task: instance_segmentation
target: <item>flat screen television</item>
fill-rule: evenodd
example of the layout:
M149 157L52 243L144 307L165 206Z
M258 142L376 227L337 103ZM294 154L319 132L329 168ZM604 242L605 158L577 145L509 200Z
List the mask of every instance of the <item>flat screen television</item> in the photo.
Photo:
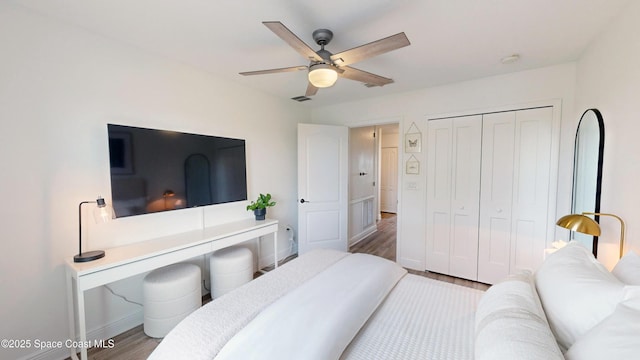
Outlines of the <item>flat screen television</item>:
M117 217L121 217L246 200L247 196L245 140L118 125L108 124L109 149L112 203Z

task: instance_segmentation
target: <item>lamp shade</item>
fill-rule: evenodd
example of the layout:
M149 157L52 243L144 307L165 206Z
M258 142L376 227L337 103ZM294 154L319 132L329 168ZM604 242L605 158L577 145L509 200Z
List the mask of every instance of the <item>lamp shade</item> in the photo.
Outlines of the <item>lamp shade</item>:
M582 233L594 236L600 236L601 232L599 224L589 217L579 214L569 214L571 215L566 215L560 218L556 223L559 226L573 231Z
M338 74L334 68L330 65L325 63L319 63L310 66L308 76L309 82L314 86L318 88L324 88L329 87L334 85L338 78Z
M99 197L96 201L97 206L93 210L93 216L96 223L104 223L110 221L115 218L115 214L114 210L112 206L107 204L103 198Z

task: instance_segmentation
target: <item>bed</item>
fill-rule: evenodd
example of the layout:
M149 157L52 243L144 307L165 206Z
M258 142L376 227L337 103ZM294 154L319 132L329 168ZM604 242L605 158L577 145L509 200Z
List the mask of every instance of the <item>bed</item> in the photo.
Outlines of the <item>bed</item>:
M314 250L207 304L187 317L166 336L148 359L154 360L175 359L319 359L493 359L600 359L605 353L607 359L629 359L640 352L640 293L636 282L640 273L640 257L632 253L617 265L621 270L610 273L582 245L571 243L548 257L536 274L522 272L494 285L485 292L410 274L395 263L372 255L352 254L330 250Z

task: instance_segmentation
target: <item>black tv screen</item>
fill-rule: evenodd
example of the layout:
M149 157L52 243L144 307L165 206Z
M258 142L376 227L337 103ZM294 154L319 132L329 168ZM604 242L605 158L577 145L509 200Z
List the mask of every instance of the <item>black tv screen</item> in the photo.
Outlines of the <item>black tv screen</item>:
M109 124L108 129L112 203L117 217L121 217L246 200L247 196L245 140L228 138Z

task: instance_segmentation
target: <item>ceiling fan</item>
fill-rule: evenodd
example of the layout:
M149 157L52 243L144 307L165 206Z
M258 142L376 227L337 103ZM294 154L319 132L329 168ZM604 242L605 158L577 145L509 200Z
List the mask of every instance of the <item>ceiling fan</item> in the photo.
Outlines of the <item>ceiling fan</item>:
M239 73L244 76L308 70L309 80L305 96L311 96L316 94L318 89L332 86L339 77L362 82L367 86L383 86L393 82L393 79L387 78L348 66L359 61L410 45L409 40L403 32L357 47L335 54L331 53L323 48L333 39L333 32L327 29L317 29L312 34L314 40L321 48L318 52L314 50L299 38L279 21L262 22L266 26L304 57L311 62L308 66L304 65L282 68L244 72Z

